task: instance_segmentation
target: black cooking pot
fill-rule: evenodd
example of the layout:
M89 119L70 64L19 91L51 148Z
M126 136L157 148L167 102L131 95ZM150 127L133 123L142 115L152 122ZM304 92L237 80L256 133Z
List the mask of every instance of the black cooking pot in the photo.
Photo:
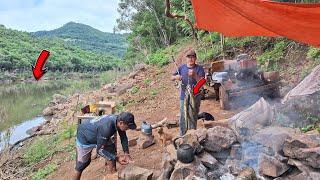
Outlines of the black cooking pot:
M185 163L190 163L194 160L195 152L196 154L196 149L194 148L190 145L185 143L178 146L177 147L176 140L177 140L183 137L177 137L179 138L175 138L173 142L174 144L174 146L177 151L177 158L180 162Z

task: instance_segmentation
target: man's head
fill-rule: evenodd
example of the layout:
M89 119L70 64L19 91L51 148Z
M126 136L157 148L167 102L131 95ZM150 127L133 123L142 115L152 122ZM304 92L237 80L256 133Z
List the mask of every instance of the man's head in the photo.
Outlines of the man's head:
M137 126L136 125L134 121L134 115L132 113L128 112L123 112L118 116L117 123L117 128L118 128L123 131L125 131L129 129L136 129Z
M194 50L189 50L186 55L187 59L187 65L190 66L194 66L197 58L196 53Z

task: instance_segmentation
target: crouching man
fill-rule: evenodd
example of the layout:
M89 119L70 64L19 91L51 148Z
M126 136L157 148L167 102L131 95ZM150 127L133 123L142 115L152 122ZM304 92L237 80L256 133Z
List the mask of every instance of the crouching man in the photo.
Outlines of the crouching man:
M79 180L84 169L90 164L91 160L91 152L96 146L98 155L105 158L107 160L106 163L108 174L114 174L116 171L116 161L123 165L127 164L132 160L129 154L128 139L126 134L126 130L131 129L136 129L136 125L134 121L134 115L128 112L124 112L118 115L114 115L102 116L87 122L85 122L79 125L77 131L76 143L77 155L74 179ZM117 155L116 152L115 136L118 131L124 153L124 155Z

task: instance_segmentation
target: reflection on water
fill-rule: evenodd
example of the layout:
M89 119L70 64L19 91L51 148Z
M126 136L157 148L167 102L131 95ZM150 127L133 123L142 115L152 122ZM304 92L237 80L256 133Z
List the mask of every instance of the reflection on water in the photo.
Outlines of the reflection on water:
M7 85L1 85L0 88L0 132L21 123L38 115L42 114L42 111L51 99L53 94L58 93L58 91L66 86L66 83L54 82L42 82L40 83L23 83Z
M33 127L34 127L40 124L46 120L42 117L36 117L36 118L23 122L23 123L8 129L0 133L0 150L9 145L10 144L12 144L24 138L29 136L26 131Z

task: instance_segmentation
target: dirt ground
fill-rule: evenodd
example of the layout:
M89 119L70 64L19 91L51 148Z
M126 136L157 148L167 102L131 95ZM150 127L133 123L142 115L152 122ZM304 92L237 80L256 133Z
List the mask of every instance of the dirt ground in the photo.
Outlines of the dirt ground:
M172 120L178 120L179 110L179 91L170 80L170 77L175 65L171 64L163 69L150 69L144 72L137 84L140 88L139 92L135 94L127 93L120 97L123 101L132 102L126 107L126 111L132 112L135 116L137 125L140 126L143 120L153 124L158 122L165 118ZM158 176L160 173L163 148L161 146L157 141L158 137L156 130L152 130L156 140L156 144L146 149L139 149L138 146L130 147L130 153L134 161L134 165L154 171L154 176ZM200 112L209 112L214 116L216 121L228 118L241 110L240 108L235 110L229 111L220 110L219 102L215 101L213 97L202 101ZM92 180L95 179L104 179L105 174L104 171L104 158L99 158L92 161L90 165L83 173L82 179ZM73 161L62 163L57 171L50 175L48 179L60 180L70 179L74 170L75 162ZM131 139L139 136L140 131L133 131L129 130L127 133L129 139ZM169 132L175 136L178 136L178 128L173 128L171 129L165 129L165 131ZM149 79L153 77L150 85L145 85L144 77ZM118 141L118 153L123 153L119 139ZM203 121L198 121L198 127L203 127ZM118 164L117 165L118 171L125 167Z

